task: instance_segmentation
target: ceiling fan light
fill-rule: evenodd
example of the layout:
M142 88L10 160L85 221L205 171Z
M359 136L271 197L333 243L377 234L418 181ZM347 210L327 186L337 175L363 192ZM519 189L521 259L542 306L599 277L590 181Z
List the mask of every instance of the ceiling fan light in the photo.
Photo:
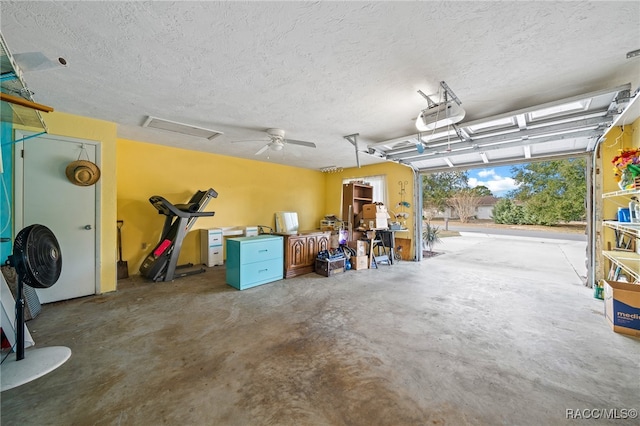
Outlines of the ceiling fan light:
M440 104L435 107L422 110L416 120L416 128L420 131L431 131L435 129L457 123L464 119L466 112L461 106L454 102L449 102Z
M273 151L278 151L282 150L284 146L283 142L276 140L270 146Z

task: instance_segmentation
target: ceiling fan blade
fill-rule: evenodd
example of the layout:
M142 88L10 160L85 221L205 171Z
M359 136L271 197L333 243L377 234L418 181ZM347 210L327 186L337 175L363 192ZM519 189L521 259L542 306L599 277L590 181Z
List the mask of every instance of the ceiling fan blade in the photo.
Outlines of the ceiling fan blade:
M263 153L269 148L270 144L269 142L268 144L264 145L260 150L255 153L255 155L259 155Z
M285 142L289 144L304 146L312 148L316 148L316 144L312 142L302 141L294 140L290 139L286 139Z

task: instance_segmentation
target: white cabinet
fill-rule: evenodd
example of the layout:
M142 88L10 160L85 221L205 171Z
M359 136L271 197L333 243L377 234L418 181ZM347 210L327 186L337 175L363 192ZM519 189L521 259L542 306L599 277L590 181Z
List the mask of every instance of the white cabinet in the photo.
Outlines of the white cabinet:
M200 229L201 249L201 263L209 267L219 265L223 265L224 261L223 252L223 231L219 228L215 228L211 229Z

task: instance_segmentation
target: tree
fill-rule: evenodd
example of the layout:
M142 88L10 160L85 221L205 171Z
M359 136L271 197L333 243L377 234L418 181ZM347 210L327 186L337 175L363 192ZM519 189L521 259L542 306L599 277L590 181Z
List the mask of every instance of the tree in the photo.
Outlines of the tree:
M510 198L501 198L495 205L492 210L492 217L495 223L502 224L527 224L527 218L523 206L515 204Z
M483 185L478 185L478 186L471 188L471 191L475 193L477 195L481 197L488 196L493 196L493 194L491 190L485 186Z
M455 211L460 219L460 223L466 223L468 220L476 215L476 209L482 196L477 195L474 190L466 188L459 191L449 199L448 203Z
M583 220L586 216L585 200L586 188L586 164L584 158L574 158L574 159L539 162L512 167L513 179L521 185L517 189L511 192L510 196L524 203L527 216L537 224L550 225L575 220Z
M455 171L451 172L442 172L423 175L423 203L425 209L433 209L437 211L444 211L448 205L448 200L458 191L468 187L468 175L466 171Z

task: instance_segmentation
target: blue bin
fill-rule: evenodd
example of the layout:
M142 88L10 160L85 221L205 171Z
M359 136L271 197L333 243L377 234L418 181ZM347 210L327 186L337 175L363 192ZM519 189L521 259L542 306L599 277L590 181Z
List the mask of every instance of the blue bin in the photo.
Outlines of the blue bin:
M628 208L618 208L618 222L630 222L630 209Z

